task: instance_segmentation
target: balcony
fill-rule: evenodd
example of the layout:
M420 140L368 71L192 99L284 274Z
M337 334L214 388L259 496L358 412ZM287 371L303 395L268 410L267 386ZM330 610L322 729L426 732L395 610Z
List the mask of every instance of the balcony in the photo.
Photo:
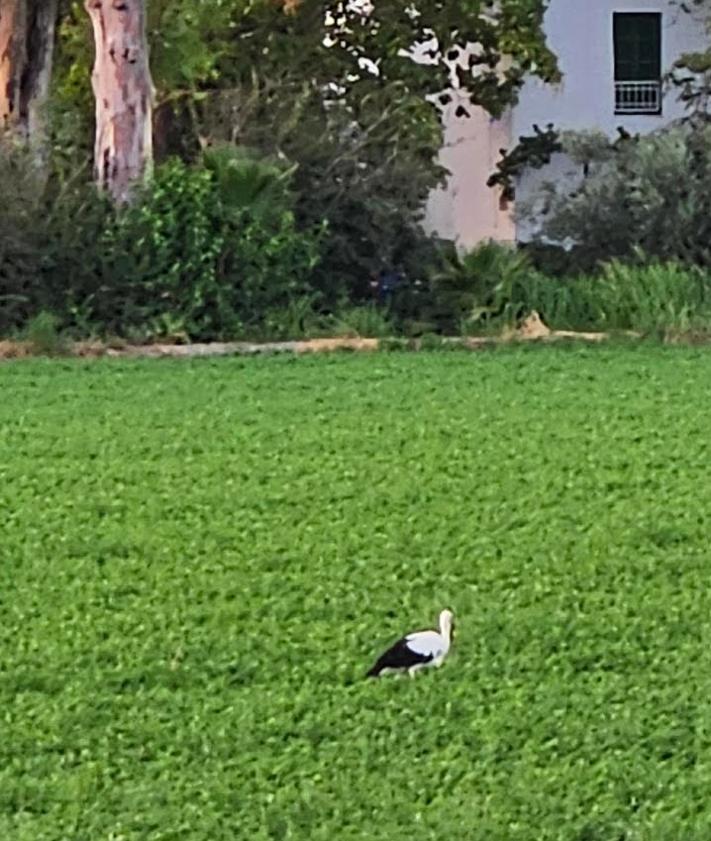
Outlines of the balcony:
M637 114L660 115L662 110L662 88L660 80L652 80L648 81L615 81L615 114Z

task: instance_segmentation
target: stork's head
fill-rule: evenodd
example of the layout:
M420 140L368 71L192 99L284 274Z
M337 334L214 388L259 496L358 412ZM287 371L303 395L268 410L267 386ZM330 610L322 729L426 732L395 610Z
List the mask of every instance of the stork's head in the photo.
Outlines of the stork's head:
M440 628L443 633L449 631L452 635L454 627L454 615L452 611L448 609L445 609L441 611L439 618Z

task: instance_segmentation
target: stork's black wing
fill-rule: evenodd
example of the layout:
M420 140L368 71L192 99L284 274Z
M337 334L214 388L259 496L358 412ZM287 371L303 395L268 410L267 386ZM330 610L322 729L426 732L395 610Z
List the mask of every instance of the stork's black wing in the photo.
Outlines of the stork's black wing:
M366 674L367 677L377 677L384 669L407 669L419 664L424 664L433 660L433 653L423 654L413 651L407 644L407 637L403 637L380 656L374 665Z

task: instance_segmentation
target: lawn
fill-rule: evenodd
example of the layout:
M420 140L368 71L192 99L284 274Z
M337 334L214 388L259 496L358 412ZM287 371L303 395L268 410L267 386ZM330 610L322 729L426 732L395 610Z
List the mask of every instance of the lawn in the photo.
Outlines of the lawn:
M707 841L711 836L711 478L711 354L708 350L643 347L526 348L491 351L180 361L28 361L0 365L0 838L4 841L288 841ZM458 625L453 651L441 670L403 678L362 679L382 648L404 631L431 623L445 605L455 609Z

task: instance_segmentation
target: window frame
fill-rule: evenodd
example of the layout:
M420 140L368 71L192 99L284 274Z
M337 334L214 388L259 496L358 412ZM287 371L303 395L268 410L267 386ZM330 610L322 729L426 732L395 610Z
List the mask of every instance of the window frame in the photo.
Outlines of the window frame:
M658 11L613 11L612 16L614 106L614 114L658 116L662 115L663 13ZM646 62L643 56L645 51L642 26L636 33L629 23L634 19L646 21L652 34L650 56ZM623 55L625 40L631 46L630 57L624 60ZM645 73L639 69L646 63L652 65L653 72ZM624 27L625 22L629 26L625 34ZM645 104L645 99L649 99L649 104ZM625 65L632 68L625 70Z

